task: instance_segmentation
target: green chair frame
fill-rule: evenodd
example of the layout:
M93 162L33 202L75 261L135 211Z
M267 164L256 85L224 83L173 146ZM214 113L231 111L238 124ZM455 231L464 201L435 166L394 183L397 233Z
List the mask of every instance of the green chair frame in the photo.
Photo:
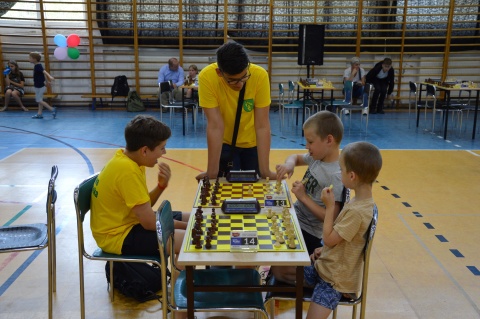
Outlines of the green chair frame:
M157 235L161 260L162 284L162 302L163 318L167 319L167 314L169 310L175 312L187 312L187 307L186 288L187 284L186 279L186 271L180 269L176 266L174 253L169 257L169 252L174 252L174 226L170 201L164 200L157 211ZM196 312L236 312L241 311L252 312L256 315L260 315L264 318L268 318L264 305L261 292L240 292L233 291L229 292L194 292L194 306ZM220 269L198 269L194 271L194 281L196 285L216 285L220 286L225 285L232 286L258 285L261 281L261 275L254 269L241 269L224 268ZM168 266L169 258L172 276L170 293L168 292L167 287Z
M57 193L55 189L55 184L58 173L58 168L55 164L52 168L50 179L48 185L48 189L46 205L47 223L25 224L0 227L0 253L7 253L28 251L48 249L48 318L52 319L53 315L53 293L56 292L56 252L55 221L55 204L57 197Z
M81 318L85 319L85 296L84 273L83 257L90 260L105 261L109 262L110 272L110 279L109 292L112 303L114 299L114 290L113 285L114 279L113 262L136 262L156 264L160 269L160 257L156 258L149 256L123 255L110 254L97 247L91 254L85 249L83 224L86 215L90 210L91 196L93 188L99 173L96 173L83 181L74 189L74 198L77 220L78 246L79 270Z
M360 319L365 319L367 294L369 269L370 254L371 252L373 241L377 226L378 220L378 210L376 205L374 205L372 221L367 232L367 238L364 250L364 264L362 272L362 284L361 290L358 296L352 296L353 298L342 297L339 303L339 306L352 306L352 319L355 319L357 314L357 306L361 303L360 315ZM294 301L295 296L291 294L281 293L282 294L272 293L268 293L265 302L265 306L270 305L271 318L274 319L274 300ZM304 302L311 302L311 297L314 289L309 288L304 288L304 294L303 298ZM274 277L266 284L281 285L288 285L278 281ZM337 307L333 311L333 319L337 318Z

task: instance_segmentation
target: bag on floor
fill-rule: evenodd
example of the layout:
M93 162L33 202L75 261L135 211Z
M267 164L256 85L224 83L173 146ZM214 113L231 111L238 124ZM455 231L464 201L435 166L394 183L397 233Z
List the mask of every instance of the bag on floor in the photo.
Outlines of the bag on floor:
M128 78L124 75L119 75L121 76L116 76L114 79L114 83L111 88L112 101L115 96L123 96L127 97L130 90L129 87L127 79Z
M143 102L135 90L133 90L128 93L127 102L127 111L130 112L136 112L145 111L145 107Z
M114 280L113 287L119 290L124 295L135 299L140 302L143 302L156 299L160 301L160 296L156 294L161 288L161 271L159 268L146 263L128 262L114 262L113 264ZM110 267L108 261L105 266L105 270L107 281L110 285Z

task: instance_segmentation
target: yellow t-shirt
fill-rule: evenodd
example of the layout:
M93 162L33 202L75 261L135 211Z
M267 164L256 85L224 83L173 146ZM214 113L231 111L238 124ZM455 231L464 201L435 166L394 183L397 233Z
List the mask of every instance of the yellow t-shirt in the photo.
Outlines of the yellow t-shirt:
M93 236L98 246L107 252L120 255L124 240L134 225L139 224L139 221L131 209L135 206L143 204L150 201L149 194L146 183L145 166L140 166L129 158L125 156L123 150L119 149L115 154L113 158L108 162L99 175L95 182L91 197L91 214L90 223Z
M223 143L231 144L238 102L239 92L231 89L224 79L216 73L218 67L217 63L213 63L203 69L199 75L199 103L202 108L212 108L219 107L224 121L224 129ZM254 64L250 64L249 71L251 76L246 82L246 87L236 146L243 148L256 147L256 137L254 123L254 108L261 108L270 106L271 102L270 91L270 84L267 71L259 66Z

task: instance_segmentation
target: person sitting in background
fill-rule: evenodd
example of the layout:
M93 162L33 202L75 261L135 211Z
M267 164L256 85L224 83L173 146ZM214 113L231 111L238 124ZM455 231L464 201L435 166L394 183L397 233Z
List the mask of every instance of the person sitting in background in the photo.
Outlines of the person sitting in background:
M366 81L366 73L364 69L360 67L360 59L357 57L353 57L350 62L350 67L346 68L344 72L343 78L343 82L348 81L353 81L352 100L352 104L357 104L357 100L358 98L362 99L365 85ZM363 111L363 114L366 115L369 110L365 108ZM346 110L345 115L349 114L348 110Z
M25 79L23 73L19 70L17 62L14 60L9 60L8 65L10 71L5 78L5 103L4 107L0 109L0 113L1 112L5 111L8 107L10 99L13 98L19 105L23 111L29 111L23 104L21 98L24 94L24 87Z
M158 74L158 83L166 82L170 81L173 97L175 100L180 101L182 100L182 90L178 88L184 84L184 72L183 68L179 65L179 61L175 58L170 58L167 64L161 67ZM168 93L164 92L161 96L161 100L164 105L168 104Z
M374 91L370 105L370 114L376 114L374 113L384 114L384 101L387 95L391 95L393 91L394 85L394 70L392 66L392 61L390 58L386 58L382 61L377 63L367 74L367 82L373 84L374 88Z
M186 76L184 85L193 85L197 86L198 84L198 72L199 74L198 68L196 65L192 64L191 66L190 64L188 71L188 75ZM187 98L192 98L195 94L193 93L199 89L195 87L194 87L187 89L185 96Z

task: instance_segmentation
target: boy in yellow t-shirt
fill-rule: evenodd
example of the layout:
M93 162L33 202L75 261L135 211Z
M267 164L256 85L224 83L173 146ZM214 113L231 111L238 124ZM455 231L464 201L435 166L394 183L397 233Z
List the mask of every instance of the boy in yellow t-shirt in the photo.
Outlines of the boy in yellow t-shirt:
M115 254L142 255L158 256L158 246L156 228L156 217L152 207L166 188L171 177L170 167L165 162L158 163L158 182L155 188L149 191L146 184L145 167L154 167L161 156L166 153L166 143L171 134L170 128L153 117L144 115L138 115L127 124L125 131L126 148L118 150L113 157L105 166L95 182L91 197L91 229L98 246L107 252ZM181 212L174 212L175 226L175 239L178 244L176 251L178 252L183 239L189 215Z

